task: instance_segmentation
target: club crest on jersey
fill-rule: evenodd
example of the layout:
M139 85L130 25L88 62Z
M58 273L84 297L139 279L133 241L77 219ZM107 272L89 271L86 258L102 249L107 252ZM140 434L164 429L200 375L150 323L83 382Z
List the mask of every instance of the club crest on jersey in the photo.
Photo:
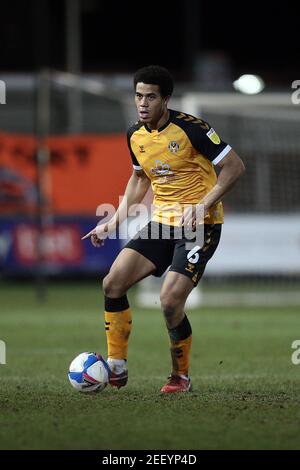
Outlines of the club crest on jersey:
M173 175L173 171L170 169L170 165L167 163L162 162L158 160L156 160L155 163L155 167L152 167L150 171L152 172L150 173L157 176L168 175Z
M179 144L175 141L170 141L169 146L168 144L168 149L173 153L177 153L179 149Z
M211 128L206 134L211 141L215 144L217 145L221 143L221 141L219 137L213 128Z
M139 145L140 153L145 153L144 145Z

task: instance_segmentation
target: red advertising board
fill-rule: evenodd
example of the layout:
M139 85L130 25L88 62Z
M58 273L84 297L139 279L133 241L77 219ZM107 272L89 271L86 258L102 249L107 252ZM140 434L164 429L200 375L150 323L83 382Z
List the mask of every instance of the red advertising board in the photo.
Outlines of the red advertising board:
M49 152L49 160L44 187L44 192L46 199L46 205L53 214L70 214L95 215L98 204L109 203L117 207L119 200L119 196L123 194L131 171L131 163L125 134L97 136L93 135L49 137L45 142ZM36 210L37 202L37 166L36 161L37 143L34 136L0 133L0 214L21 213L31 213Z

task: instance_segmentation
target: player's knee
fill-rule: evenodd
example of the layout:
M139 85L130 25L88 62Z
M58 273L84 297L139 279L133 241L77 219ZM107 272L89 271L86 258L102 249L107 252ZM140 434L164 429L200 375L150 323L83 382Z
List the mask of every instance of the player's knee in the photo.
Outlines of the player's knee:
M110 274L108 274L103 280L103 291L105 296L107 297L114 298L118 298L122 296L126 293L126 288L118 279L118 278Z
M167 322L172 320L175 317L178 310L179 304L179 298L178 300L176 294L171 291L170 292L162 293L160 297L161 305L165 318Z
M102 284L103 292L105 296L109 296L110 290L111 292L112 284L112 283L108 274L106 277L104 277Z

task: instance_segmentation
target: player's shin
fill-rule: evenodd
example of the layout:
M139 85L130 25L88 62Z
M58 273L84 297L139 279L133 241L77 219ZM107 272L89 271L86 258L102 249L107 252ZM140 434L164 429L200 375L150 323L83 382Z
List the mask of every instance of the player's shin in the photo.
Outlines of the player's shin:
M177 327L172 329L168 329L169 336L170 340L170 348L172 360L172 375L176 375L188 377L189 366L190 360L190 354L192 339L192 331L191 326L188 319L186 315Z
M105 296L105 327L107 340L108 354L108 362L110 365L114 365L115 372L119 373L127 360L128 340L130 335L132 322L130 306L126 295L119 298L110 298Z

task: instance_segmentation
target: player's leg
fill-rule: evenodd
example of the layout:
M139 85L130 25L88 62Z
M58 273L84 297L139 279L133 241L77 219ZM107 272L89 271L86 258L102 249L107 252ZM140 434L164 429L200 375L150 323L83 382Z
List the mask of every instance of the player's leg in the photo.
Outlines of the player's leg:
M192 330L186 314L184 312L184 306L191 289L197 285L203 274L207 263L213 255L219 243L221 232L221 224L204 225L204 242L202 246L195 245L192 250L186 248L186 240L183 239L176 242L172 263L161 292L161 302L165 317L170 339L172 361L173 367L171 376L169 382L163 387L161 391L166 393L180 391L186 391L190 389L190 380L188 377L189 361L192 338Z
M156 268L152 262L140 253L130 248L124 248L119 254L112 266L108 274L103 281L103 287L105 299L105 327L107 339L108 355L108 363L112 372L110 380L111 385L119 387L126 385L128 377L126 365L128 345L128 341L131 330L132 320L131 312L126 293L129 288L142 279L153 273Z
M181 391L189 391L191 387L189 376L189 362L192 339L192 330L188 319L184 311L184 308L187 298L194 286L193 280L181 273L169 271L163 284L161 291L161 305L164 315L169 335L172 364L172 372L166 385L160 391L167 393Z
M108 274L103 280L103 290L105 295L113 299L117 299L126 294L129 288L144 278L153 273L156 269L155 264L142 254L134 249L128 248L125 247L119 254L112 265Z

